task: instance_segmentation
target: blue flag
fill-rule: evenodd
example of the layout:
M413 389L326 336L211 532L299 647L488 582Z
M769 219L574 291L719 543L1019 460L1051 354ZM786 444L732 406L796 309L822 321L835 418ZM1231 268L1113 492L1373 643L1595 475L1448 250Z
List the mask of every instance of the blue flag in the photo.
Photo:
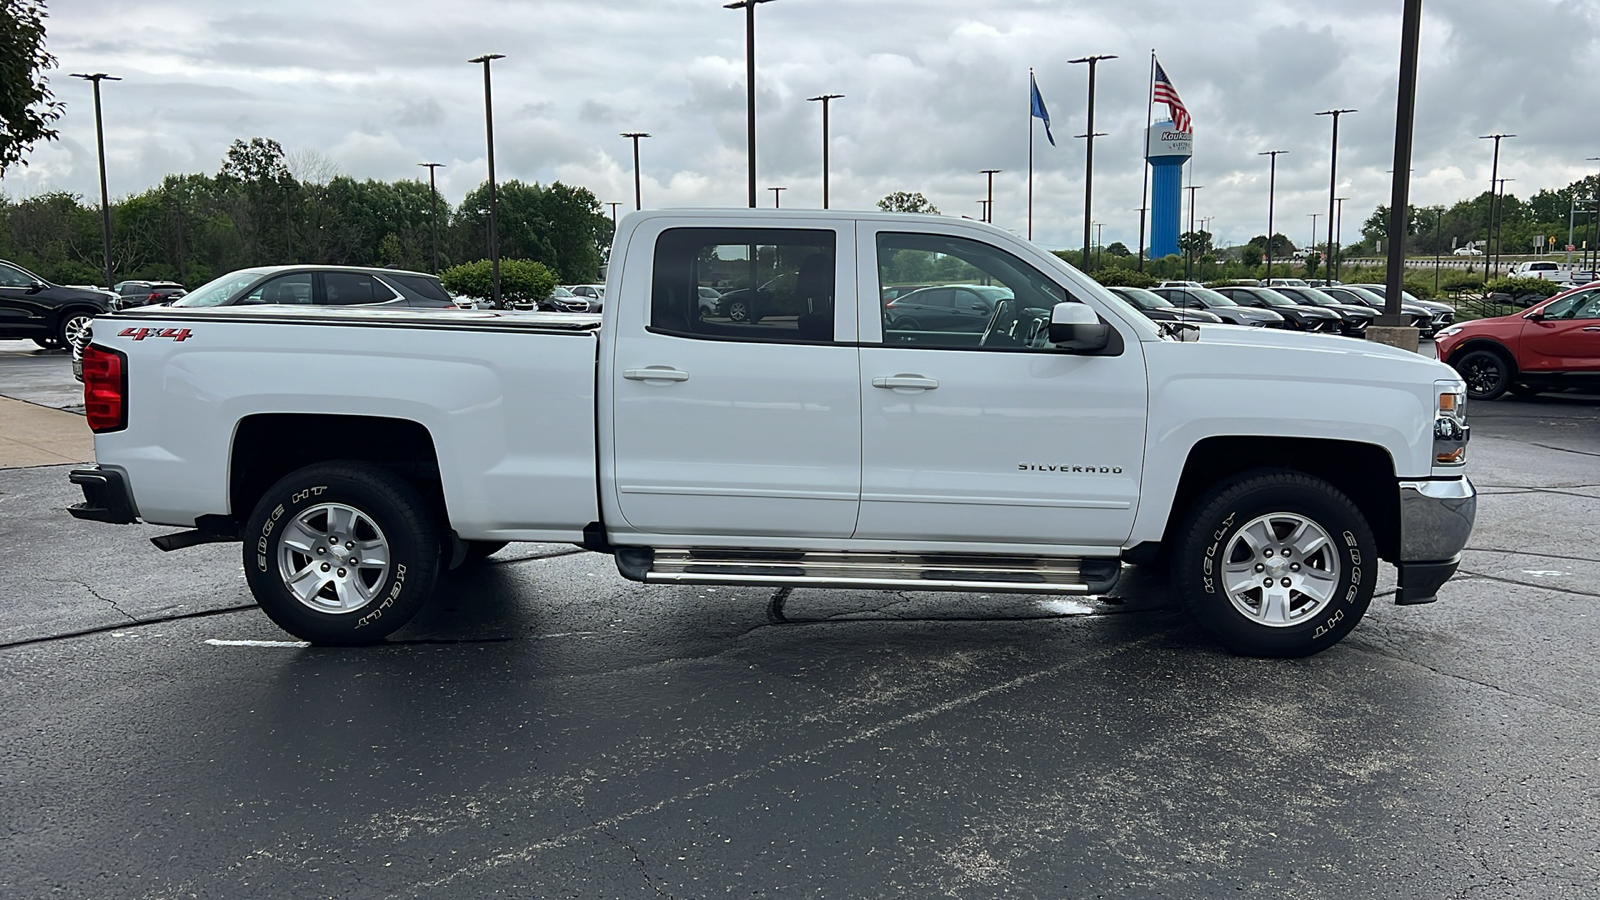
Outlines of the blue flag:
M1051 145L1055 145L1051 131L1049 114L1032 74L1030 72L1031 98L1031 115L1043 121L1047 136Z

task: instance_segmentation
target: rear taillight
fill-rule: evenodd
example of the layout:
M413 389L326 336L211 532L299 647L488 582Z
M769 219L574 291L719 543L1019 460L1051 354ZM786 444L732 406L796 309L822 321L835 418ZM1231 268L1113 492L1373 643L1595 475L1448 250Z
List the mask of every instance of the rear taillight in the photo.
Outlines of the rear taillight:
M126 356L122 353L90 345L84 349L82 362L86 416L89 427L96 433L115 431L127 427L126 398Z

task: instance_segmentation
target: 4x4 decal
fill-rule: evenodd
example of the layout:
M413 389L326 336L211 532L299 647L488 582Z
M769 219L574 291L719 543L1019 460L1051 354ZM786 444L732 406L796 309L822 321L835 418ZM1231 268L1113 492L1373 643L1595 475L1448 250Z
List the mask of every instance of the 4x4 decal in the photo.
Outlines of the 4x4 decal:
M181 342L192 336L191 330L186 328L179 329L171 328L136 328L130 327L122 330L117 336L122 337L131 337L136 341L141 341L147 338L168 338Z

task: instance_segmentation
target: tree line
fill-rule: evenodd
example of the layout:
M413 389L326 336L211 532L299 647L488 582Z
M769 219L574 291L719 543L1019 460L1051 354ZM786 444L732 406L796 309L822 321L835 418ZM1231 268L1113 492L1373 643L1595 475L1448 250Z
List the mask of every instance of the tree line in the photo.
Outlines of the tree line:
M1600 195L1600 176L1590 175L1557 190L1541 190L1525 201L1508 192L1499 197L1494 217L1498 222L1498 249L1514 254L1536 253L1536 237L1545 236L1545 253L1556 252L1566 245L1570 225L1575 247L1594 246L1595 199ZM1410 207L1405 240L1406 252L1421 255L1446 254L1471 242L1482 248L1490 238L1492 194L1488 191L1449 206ZM1380 204L1362 225L1362 240L1346 248L1346 256L1375 254L1381 241L1386 247L1389 229L1389 207Z
M278 141L258 137L232 142L216 174L168 175L159 185L112 203L112 262L116 279L175 280L191 288L233 270L252 266L296 263L379 266L428 271L433 269L432 194L426 180L359 180L337 173L326 158L314 153L286 155ZM512 180L498 184L498 234L501 256L541 262L565 284L595 281L612 237L613 224L592 191L555 182L547 185ZM101 222L98 205L72 193L54 192L18 199L0 196L0 256L58 283L98 284L103 278ZM485 182L453 207L441 197L436 204L439 266L443 268L488 257L488 187Z

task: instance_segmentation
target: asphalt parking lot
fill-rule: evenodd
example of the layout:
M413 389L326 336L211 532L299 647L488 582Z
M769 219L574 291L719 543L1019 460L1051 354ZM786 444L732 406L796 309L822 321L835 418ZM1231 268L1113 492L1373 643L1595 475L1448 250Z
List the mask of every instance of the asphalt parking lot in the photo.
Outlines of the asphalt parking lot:
M233 544L161 554L146 539L170 529L78 523L63 512L76 499L61 466L0 469L0 897L227 897L709 897L1593 897L1600 880L1600 579L1600 398L1563 394L1474 405L1470 472L1482 492L1478 526L1460 576L1428 607L1394 607L1384 594L1348 640L1311 660L1267 661L1229 657L1189 625L1159 580L1132 571L1113 596L1083 601L1021 596L643 587L619 579L609 558L554 545L512 545L481 570L451 576L435 605L383 647L341 650L298 646L251 605ZM0 350L0 396L70 399L62 358Z

